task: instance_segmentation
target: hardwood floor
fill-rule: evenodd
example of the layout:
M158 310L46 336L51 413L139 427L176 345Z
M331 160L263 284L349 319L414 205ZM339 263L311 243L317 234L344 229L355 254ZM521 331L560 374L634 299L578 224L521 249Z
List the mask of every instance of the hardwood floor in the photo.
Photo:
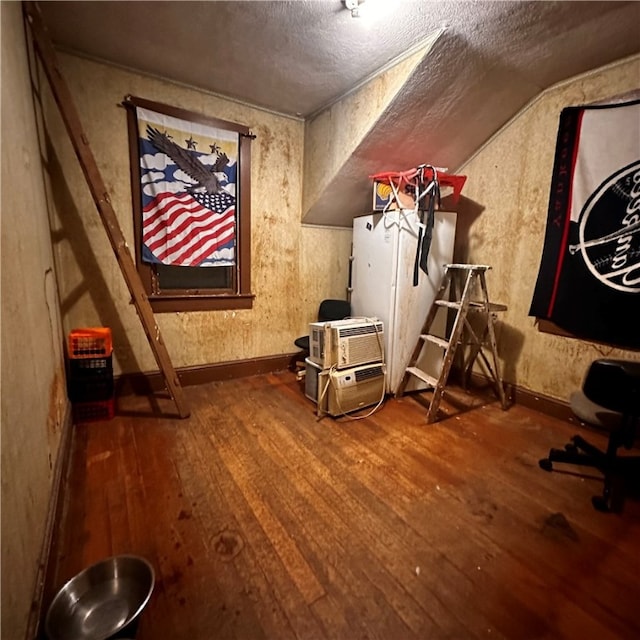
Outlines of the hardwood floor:
M119 400L119 414L114 420L75 427L64 514L53 551L45 600L72 575L101 558L122 552L144 555L156 568L155 593L140 620L137 640L310 639L568 638L601 640L640 637L640 502L628 500L623 514L601 514L592 508L589 497L601 491L600 474L545 473L536 463L553 446L561 447L579 428L516 405L504 413L495 400L485 404L460 392L446 406L449 417L435 424L424 424L425 409L414 398L390 399L371 417L360 420L317 418L291 371L184 388L193 413L187 421L154 416L148 399L131 397ZM605 440L589 432L586 437L598 445ZM160 408L175 412L169 399Z

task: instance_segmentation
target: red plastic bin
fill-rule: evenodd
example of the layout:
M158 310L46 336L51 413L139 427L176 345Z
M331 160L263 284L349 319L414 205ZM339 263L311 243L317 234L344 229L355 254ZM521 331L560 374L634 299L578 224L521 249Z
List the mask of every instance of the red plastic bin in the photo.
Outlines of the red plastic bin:
M80 358L94 358L102 356L110 356L112 352L112 340L111 329L104 327L95 327L93 328L80 328L70 331L68 341L68 352L69 358L75 359Z

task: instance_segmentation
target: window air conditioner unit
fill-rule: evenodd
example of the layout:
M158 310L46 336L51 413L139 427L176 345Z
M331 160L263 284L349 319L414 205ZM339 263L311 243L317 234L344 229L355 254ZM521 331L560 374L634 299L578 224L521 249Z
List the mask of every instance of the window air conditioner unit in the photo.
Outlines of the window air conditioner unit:
M327 413L332 416L340 416L378 403L383 399L385 392L385 369L383 364L379 362L352 368L331 371L324 375L318 376L318 390L317 394L318 414Z
M349 319L322 323L310 323L310 360L325 369L333 367L341 369L384 360L384 332L383 323L377 320Z

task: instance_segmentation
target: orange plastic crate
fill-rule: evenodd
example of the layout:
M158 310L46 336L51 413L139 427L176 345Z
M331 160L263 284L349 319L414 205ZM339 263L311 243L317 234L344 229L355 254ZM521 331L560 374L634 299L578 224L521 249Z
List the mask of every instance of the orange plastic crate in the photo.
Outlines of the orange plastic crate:
M110 328L98 327L96 328L82 328L72 330L69 334L69 343L68 348L69 354L69 358L93 358L101 356L110 356L112 352L112 338Z

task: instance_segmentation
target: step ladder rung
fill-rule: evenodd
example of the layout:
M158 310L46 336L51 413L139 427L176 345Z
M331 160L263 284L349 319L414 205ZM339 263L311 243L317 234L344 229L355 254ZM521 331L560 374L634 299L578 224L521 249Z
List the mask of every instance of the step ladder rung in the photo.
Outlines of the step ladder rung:
M421 337L422 339L432 343L446 350L449 346L449 341L440 337L430 334L422 334Z
M416 367L408 367L406 371L411 374L420 379L435 389L439 381L425 372Z
M461 309L462 301L435 300L434 303L438 306L456 309ZM506 311L508 306L496 303L489 303L489 312L492 313ZM483 302L471 301L469 303L469 309L474 310L484 310L484 306Z
M460 309L462 305L462 301L436 300L435 304L439 306L456 309ZM469 309L479 310L483 310L484 306L482 303L474 301L469 301L468 306Z
M502 312L506 311L508 307L506 305L497 303L489 303L489 312L493 313L498 312Z
M457 263L453 264L446 264L445 267L447 269L458 269L462 270L473 271L477 270L482 271L490 270L492 267L488 265L472 264L464 264Z

